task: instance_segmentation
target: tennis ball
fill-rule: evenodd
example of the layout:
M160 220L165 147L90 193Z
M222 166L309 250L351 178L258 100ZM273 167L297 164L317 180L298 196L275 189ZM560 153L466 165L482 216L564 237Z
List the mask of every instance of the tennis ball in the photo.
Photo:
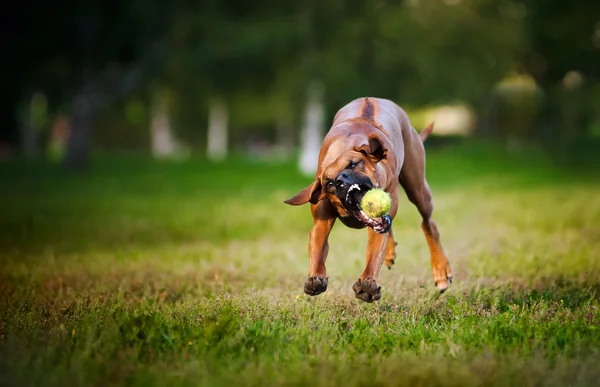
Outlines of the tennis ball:
M382 189L376 188L368 191L363 197L361 201L361 208L369 217L373 218L377 218L382 216L386 214L389 210L391 206L391 198L389 194Z

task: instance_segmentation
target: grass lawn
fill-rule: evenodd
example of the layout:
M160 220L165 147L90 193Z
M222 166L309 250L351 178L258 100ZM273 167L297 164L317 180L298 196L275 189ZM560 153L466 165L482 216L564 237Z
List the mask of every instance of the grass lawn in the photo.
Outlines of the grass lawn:
M314 299L302 293L308 268L307 241L312 221L308 207L290 207L281 203L311 181L300 177L291 166L236 160L214 167L197 158L181 164L159 163L132 157L101 158L87 174L66 174L49 165L0 164L0 385L267 386L384 386L597 385L600 375L600 184L593 174L558 171L537 158L508 158L484 148L462 147L429 151L428 175L436 206L434 216L453 267L455 284L441 297L433 287L428 252L416 209L404 198L394 225L398 256L393 270L381 269L382 300L369 305L355 299L351 286L363 270L367 231L345 229L339 222L333 230L328 264L329 290Z

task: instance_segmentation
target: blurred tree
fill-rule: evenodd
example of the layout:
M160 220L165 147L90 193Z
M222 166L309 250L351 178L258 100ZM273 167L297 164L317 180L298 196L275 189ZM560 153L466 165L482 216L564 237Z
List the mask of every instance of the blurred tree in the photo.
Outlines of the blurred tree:
M327 125L336 110L349 101L360 96L383 96L411 109L429 104L464 102L483 112L496 83L512 72L532 74L544 92L544 119L548 128L555 122L569 123L573 137L584 135L592 120L599 120L590 102L597 100L600 30L597 1L587 0L575 3L557 1L432 0L374 1L346 0L290 2L267 0L252 3L229 0L129 2L90 0L61 2L45 12L46 3L33 0L31 23L21 35L30 45L23 48L27 61L19 76L21 98L31 90L44 90L48 97L48 109L51 115L66 105L73 125L64 164L72 167L85 166L89 154L92 128L100 122L98 115L121 115L121 128L129 128L132 100L145 118L136 120L138 127L143 127L145 139L158 132L150 122L169 122L172 138L183 137L206 149L209 143L218 144L218 155L256 138L276 142L289 149L296 141L306 110L309 84L322 84L326 92L320 107ZM169 103L153 104L157 91L168 90ZM119 135L115 128L96 135ZM527 115L519 106L519 116ZM210 129L210 121L220 123Z
M31 159L38 155L40 140L43 131L48 124L49 119L48 114L48 101L46 95L40 91L37 91L28 96L28 100L24 101L24 106L20 107L21 115L20 119L22 148L24 156Z
M575 2L568 2L557 0L526 0L528 14L527 21L527 40L531 49L523 56L523 62L527 70L533 75L545 93L539 136L545 139L550 150L562 159L571 158L581 153L574 145L581 144L582 139L589 137L593 120L600 120L600 114L592 102L598 99L598 84L600 80L600 2L592 0L583 0Z
M173 157L176 151L176 146L169 113L169 108L172 98L167 88L155 90L152 97L151 106L150 135L152 155L158 158L164 158Z
M156 20L168 19L168 14L156 12L169 9L159 2L153 2L152 6L144 6L138 1L129 2L90 0L74 4L74 21L73 30L75 37L71 53L71 60L76 76L75 90L71 105L72 127L66 152L65 163L67 167L77 169L87 166L90 148L90 140L95 111L100 106L110 103L136 87L161 50L161 31L155 31L153 27L162 25Z
M324 92L323 85L313 80L307 88L307 100L304 120L301 132L302 138L299 164L299 168L301 172L307 175L312 175L318 170L318 157L323 139L324 119Z
M382 38L379 50L384 59L377 66L394 79L399 79L393 91L401 101L405 100L410 104L424 104L446 102L456 100L463 101L478 107L482 97L492 88L495 83L511 70L517 53L522 50L521 29L522 14L518 12L503 12L503 8L495 1L473 0L451 1L412 1L406 7L384 10L380 25ZM500 4L514 4L506 1Z
M514 74L507 77L498 83L491 94L495 105L495 120L502 130L502 135L500 139L505 140L506 144L507 150L515 152L521 151L526 141L532 140L535 134L535 126L541 103L541 91L531 76Z
M243 3L212 1L200 3L177 2L175 6L175 19L167 48L169 53L165 71L165 80L173 85L179 93L190 88L195 89L194 95L189 95L201 106L206 106L209 112L208 125L201 125L198 129L198 121L194 121L195 130L199 130L207 136L206 147L216 147L213 151L217 158L225 154L228 147L227 140L229 106L238 95L252 93L263 99L274 78L275 66L279 63L272 54L281 51L282 45L281 35L285 35L289 28L279 16L264 3Z
M32 56L22 71L26 76L21 89L41 88L48 91L49 108L56 111L61 105L66 105L70 113L72 129L68 141L64 165L73 168L83 168L88 161L94 116L99 107L113 102L140 83L143 74L157 55L162 31L159 27L169 17L167 12L150 12L161 7L161 2L154 2L150 5L137 1L128 2L89 0L82 2L67 1L56 4L48 11L46 2L34 0L29 9L34 20L28 26L34 30L28 32L28 42L31 47L24 53Z

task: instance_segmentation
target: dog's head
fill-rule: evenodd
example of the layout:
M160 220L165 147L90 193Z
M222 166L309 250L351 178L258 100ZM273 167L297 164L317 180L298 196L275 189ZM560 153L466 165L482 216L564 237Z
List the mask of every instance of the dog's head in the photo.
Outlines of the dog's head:
M386 139L376 134L372 134L368 136L352 136L337 139L321 151L320 164L316 176L315 181L291 198L284 202L291 205L301 205L309 202L315 204L322 200L329 200L341 217L353 216L367 225L374 226L379 220L368 218L361 209L360 205L362 198L369 189L381 187L385 180L385 168L381 168L381 163L386 161L389 144Z

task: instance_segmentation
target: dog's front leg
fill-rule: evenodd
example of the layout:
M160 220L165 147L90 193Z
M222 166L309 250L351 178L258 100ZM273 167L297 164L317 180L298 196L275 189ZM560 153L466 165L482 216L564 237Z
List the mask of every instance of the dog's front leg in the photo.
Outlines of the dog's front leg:
M354 283L353 288L356 298L369 303L381 299L381 287L377 285L377 280L380 269L386 258L386 255L390 257L390 261L387 266L391 268L395 254L395 242L392 235L391 226L389 232L383 233L376 232L373 228L368 227L368 241L366 259L366 267L359 279ZM398 210L398 187L393 187L388 191L391 197L392 205L389 211L390 219L395 218Z
M309 252L309 275L304 286L304 292L309 295L314 296L327 291L328 281L325 264L329 248L328 237L337 217L337 213L334 208L328 200L322 200L311 206L311 210L314 220L314 224L310 232L308 254Z
M389 233L379 234L369 227L368 232L368 240L366 262L366 267L361 276L353 286L356 298L369 303L381 299L381 287L377 285L377 280L380 269L384 261L387 249Z

